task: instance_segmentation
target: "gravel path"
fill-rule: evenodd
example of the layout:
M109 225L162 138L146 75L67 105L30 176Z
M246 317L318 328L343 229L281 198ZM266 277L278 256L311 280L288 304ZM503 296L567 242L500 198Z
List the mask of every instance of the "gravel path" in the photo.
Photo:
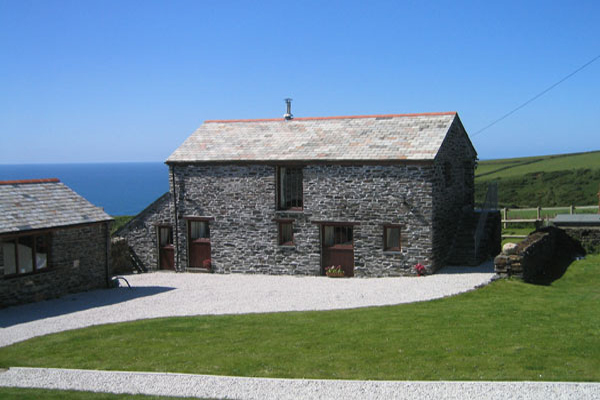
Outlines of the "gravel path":
M323 277L278 276L234 274L155 273L126 276L133 289L125 287L87 292L63 297L58 299L9 308L0 310L0 347L41 335L94 325L160 317L200 315L338 309L386 305L428 300L448 296L467 291L489 282L494 275L491 262L474 268L448 267L433 275L422 277L343 279L334 279Z
M521 399L536 400L559 399L588 400L600 398L600 383L522 382L473 382L373 381L315 380L293 379L275 379L156 373L130 373L126 372L53 369L12 368L5 372L0 372L0 386L27 387L150 395L239 399L266 399L289 400L304 399L369 399L376 400L383 399Z

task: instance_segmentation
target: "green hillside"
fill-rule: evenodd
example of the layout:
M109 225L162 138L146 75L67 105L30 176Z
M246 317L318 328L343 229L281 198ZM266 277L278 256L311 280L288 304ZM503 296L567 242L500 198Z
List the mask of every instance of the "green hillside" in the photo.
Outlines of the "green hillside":
M600 185L600 151L593 152L495 160L480 161L475 174L475 194L477 202L482 202L489 182L497 180L499 187L499 202L501 207L529 207L542 206L546 207L571 205L593 205L598 203L597 195Z

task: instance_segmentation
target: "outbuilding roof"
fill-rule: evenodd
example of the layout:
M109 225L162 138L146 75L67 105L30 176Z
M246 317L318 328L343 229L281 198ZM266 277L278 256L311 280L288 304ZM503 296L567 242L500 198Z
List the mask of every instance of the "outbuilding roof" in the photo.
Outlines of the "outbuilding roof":
M258 162L281 161L387 161L410 160L419 161L434 160L444 139L455 121L460 121L456 112L437 113L298 118L289 120L281 119L237 120L214 120L206 121L171 154L166 163L221 162L236 162L247 161Z
M102 208L95 206L55 178L43 179L12 181L0 181L0 233L15 233L32 230L51 228L113 220L110 216L104 212Z

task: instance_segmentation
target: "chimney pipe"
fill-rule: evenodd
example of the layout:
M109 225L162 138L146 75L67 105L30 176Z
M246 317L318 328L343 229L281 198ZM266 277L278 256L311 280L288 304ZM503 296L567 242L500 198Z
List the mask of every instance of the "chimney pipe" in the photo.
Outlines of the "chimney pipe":
M284 115L285 120L290 120L294 117L293 116L291 113L291 103L292 99L291 98L287 98L283 100L286 102L287 107L287 111Z

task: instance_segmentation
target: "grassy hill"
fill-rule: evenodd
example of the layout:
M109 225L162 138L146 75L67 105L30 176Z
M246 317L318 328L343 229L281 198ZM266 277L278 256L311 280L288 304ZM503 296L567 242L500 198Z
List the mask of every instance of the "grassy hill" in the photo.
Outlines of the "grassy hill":
M539 205L544 207L571 205L593 205L598 203L598 194L600 182L600 151L582 153L480 161L475 174L475 194L477 203L483 201L488 183L497 180L499 187L499 203L501 207L534 207Z

